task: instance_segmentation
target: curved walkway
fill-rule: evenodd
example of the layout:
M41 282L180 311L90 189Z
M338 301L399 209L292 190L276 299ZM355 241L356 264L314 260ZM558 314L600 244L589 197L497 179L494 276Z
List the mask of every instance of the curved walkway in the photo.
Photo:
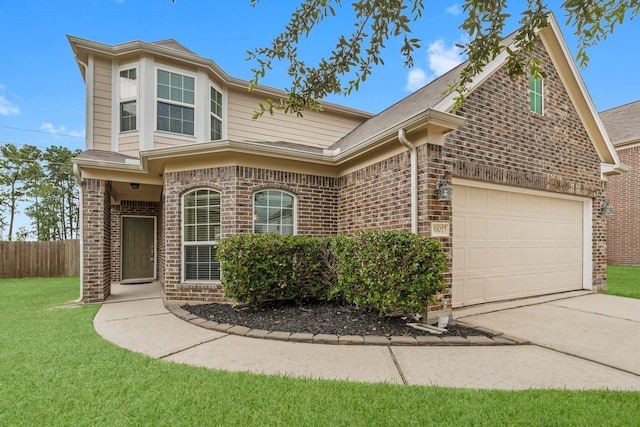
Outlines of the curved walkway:
M477 308L456 310L453 316L473 326L501 332L521 345L478 345L468 342L463 345L374 345L322 344L310 342L296 342L287 336L288 341L241 336L248 332L228 324L215 330L206 328L204 319L192 318L186 322L164 307L159 284L145 285L112 285L113 294L101 308L94 320L94 327L101 336L119 346L163 360L214 369L272 375L370 382L494 389L520 389L539 388L640 390L640 301L581 292L528 300L524 306L517 307L512 304L492 304Z

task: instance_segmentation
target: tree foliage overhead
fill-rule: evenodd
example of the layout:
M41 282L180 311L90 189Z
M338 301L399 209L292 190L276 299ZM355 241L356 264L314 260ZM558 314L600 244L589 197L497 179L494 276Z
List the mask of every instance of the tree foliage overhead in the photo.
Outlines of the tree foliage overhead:
M315 65L310 65L299 59L298 48L301 39L309 36L313 29L325 20L336 16L343 7L341 0L300 0L283 32L266 47L261 47L249 52L249 58L256 63L249 89L255 88L277 61L288 61L287 71L291 79L288 98L277 102L268 100L253 117L258 118L266 112L272 113L276 110L302 115L303 110L321 110L319 101L329 95L347 95L358 89L378 64L384 64L382 52L390 39L401 37L403 41L400 50L406 67L413 67L413 54L420 46L420 40L412 36L411 26L421 19L430 20L427 16L423 17L424 0L352 0L351 6L355 15L354 29L349 36L339 36L334 49ZM460 46L468 61L459 78L449 90L457 93L458 103L462 102L472 80L490 62L506 49L509 55L507 69L510 76L514 77L530 71L536 74L541 72L540 65L533 57L536 30L547 25L549 10L546 0L527 0L525 7L520 12L520 27L515 37L515 50L501 45L506 22L511 17L514 6L509 9L506 0L465 0L462 7L466 16L460 27L467 35L469 42ZM577 61L582 68L588 64L587 49L605 38L614 31L616 25L635 18L640 10L640 0L566 0L560 5L566 16L566 23L574 28L578 45ZM252 6L256 6L261 0L250 0Z

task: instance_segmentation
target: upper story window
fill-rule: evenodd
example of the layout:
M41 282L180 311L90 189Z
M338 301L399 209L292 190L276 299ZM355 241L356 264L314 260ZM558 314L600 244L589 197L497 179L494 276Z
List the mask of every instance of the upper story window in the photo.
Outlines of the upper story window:
M120 108L120 130L121 132L137 130L137 96L138 92L137 71L136 67L124 70L121 70L119 74L119 86Z
M535 77L534 75L530 75L530 89L529 93L530 97L530 110L535 113L539 114L543 114L543 80Z
M212 281L220 280L220 263L217 257L217 244L221 236L221 212L220 193L216 191L207 189L199 189L186 193L183 198L183 280Z
M192 77L163 70L158 70L157 75L157 130L189 135L194 135L194 117L195 79Z
M295 234L295 200L294 196L283 191L275 190L266 190L254 193L254 226L253 228L255 233L267 233L271 232L283 235L290 235Z
M222 139L222 119L223 115L222 100L222 93L211 87L210 103L211 105L210 109L211 113L210 123L211 129L210 135L211 141L219 140Z

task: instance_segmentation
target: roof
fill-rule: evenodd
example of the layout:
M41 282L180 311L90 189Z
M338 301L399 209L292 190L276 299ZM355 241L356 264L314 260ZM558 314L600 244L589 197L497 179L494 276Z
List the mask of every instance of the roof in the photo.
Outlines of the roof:
M184 46L175 40L173 39L164 39L166 40L162 40L153 42L151 43L154 44L165 47L177 50L194 55L198 55L196 53L189 49Z
M640 100L598 113L614 146L624 145L629 143L640 142Z
M104 162L125 164L129 162L139 163L139 157L135 157L122 154L115 152L89 149L81 153L75 157L76 159L85 160Z

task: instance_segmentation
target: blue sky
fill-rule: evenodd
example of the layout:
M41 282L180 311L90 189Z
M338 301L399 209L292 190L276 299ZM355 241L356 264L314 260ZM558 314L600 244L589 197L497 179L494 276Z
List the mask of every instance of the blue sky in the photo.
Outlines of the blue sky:
M213 60L232 76L244 79L250 79L253 63L246 61L248 50L267 45L283 28L297 4L297 0L262 0L256 8L251 8L249 0L218 1L208 0L110 0L77 0L29 1L1 0L0 8L0 143L29 144L40 146L62 145L71 148L84 148L85 116L85 87L67 40L66 34L110 44L116 44L134 40L152 41L173 38L198 54ZM462 21L461 0L425 0L426 10L422 19L414 25L414 35L422 40L422 47L415 55L416 68L410 70L403 67L398 41L389 43L384 55L386 65L378 68L357 93L347 97L331 97L330 101L373 112L379 112L406 96L414 89L443 73L461 60L454 46L463 40L463 32L458 28ZM613 35L588 51L591 61L589 67L581 71L598 112L640 99L640 25L633 20L617 28ZM330 52L337 35L350 33L352 28L349 13L350 1L345 1L339 17L321 26L299 49L308 61ZM565 38L572 52L576 51L572 29L564 26L565 19L559 6L561 1L549 1L563 29ZM287 75L278 67L261 82L280 89L288 86ZM515 30L523 0L509 0L510 11L514 16L507 31Z

